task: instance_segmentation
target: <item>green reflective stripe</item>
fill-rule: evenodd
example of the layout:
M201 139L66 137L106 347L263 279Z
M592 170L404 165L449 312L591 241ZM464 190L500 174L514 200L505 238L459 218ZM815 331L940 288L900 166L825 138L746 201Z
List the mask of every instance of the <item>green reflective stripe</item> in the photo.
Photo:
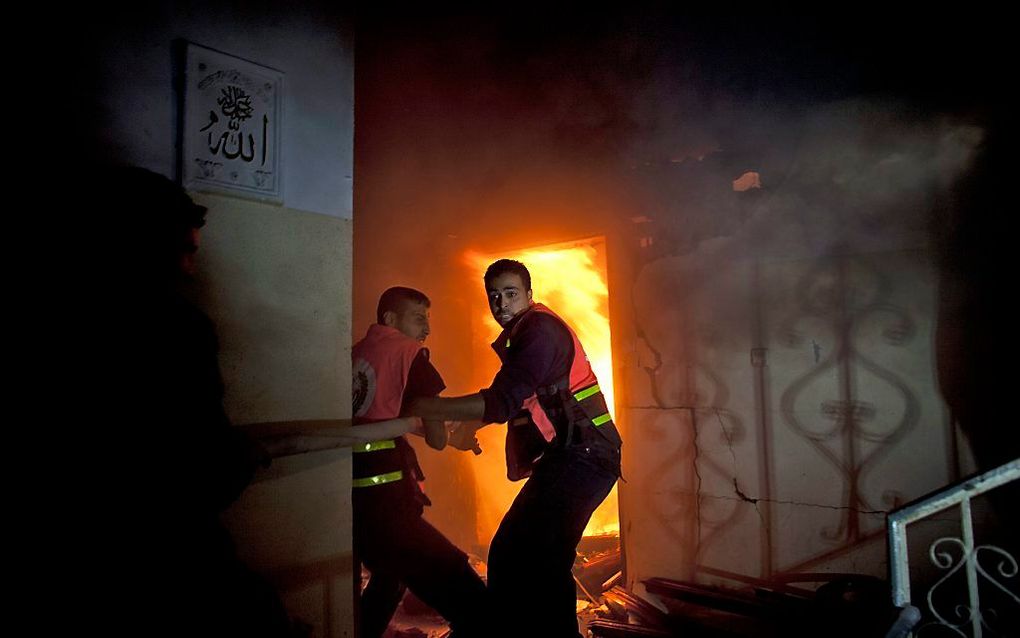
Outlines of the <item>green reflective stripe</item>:
M509 348L511 343L510 339L508 338L506 342L506 348Z
M403 472L399 470L396 471L370 477L354 479L352 481L352 486L356 488L373 486L392 482L400 480L403 478Z
M364 443L360 443L353 446L352 451L356 453L370 452L387 449L394 449L396 445L395 440L391 439Z
M593 424L597 427L602 425L612 420L612 416L608 413L599 416L592 419Z
M598 384L596 384L578 392L573 395L575 400L579 402L591 396L600 392L600 388Z

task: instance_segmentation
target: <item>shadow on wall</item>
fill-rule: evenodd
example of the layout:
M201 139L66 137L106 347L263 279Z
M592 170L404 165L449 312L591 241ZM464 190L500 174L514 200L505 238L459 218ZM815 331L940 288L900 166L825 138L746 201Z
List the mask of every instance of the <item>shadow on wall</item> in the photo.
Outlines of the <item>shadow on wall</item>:
M628 408L633 425L629 456L635 487L629 491L627 529L655 519L658 530L635 531L627 561L642 574L690 578L694 574L771 576L810 569L852 571L884 576L884 514L895 506L954 480L957 470L954 436L935 382L936 352L932 345L943 269L937 270L928 212L958 176L965 173L984 134L973 127L934 122L901 126L893 108L850 102L819 111L801 127L796 147L774 149L772 165L761 166L761 190L744 194L725 193L726 180L703 177L732 175L732 161L714 161L711 156L670 170L702 177L683 181L688 188L660 191L662 211L645 233L654 240L640 250L644 259L633 284L636 347L628 368ZM640 560L641 547L680 547L654 562Z

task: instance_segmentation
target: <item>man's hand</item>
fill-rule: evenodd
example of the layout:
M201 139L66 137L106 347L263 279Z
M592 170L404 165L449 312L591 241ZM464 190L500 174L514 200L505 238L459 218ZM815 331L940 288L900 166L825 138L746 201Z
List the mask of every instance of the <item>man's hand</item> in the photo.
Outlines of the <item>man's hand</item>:
M428 445L435 450L441 450L445 448L448 442L448 434L444 421L423 420L424 432L424 436Z
M477 421L454 421L449 423L450 429L448 444L457 449L465 451L471 451L476 455L483 453L475 434L482 424Z

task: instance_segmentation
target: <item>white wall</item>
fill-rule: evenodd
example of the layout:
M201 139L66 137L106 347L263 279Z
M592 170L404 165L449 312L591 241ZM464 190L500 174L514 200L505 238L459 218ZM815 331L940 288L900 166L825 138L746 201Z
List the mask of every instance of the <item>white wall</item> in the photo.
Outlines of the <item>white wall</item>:
M116 146L120 159L172 177L175 169L176 106L170 84L175 66L170 44L180 38L285 72L281 150L285 207L348 219L352 218L353 140L353 32L349 21L325 11L298 7L273 9L271 4L243 9L231 3L163 3L149 9L124 9L123 23L98 36L99 56L96 89L100 106L98 119L107 140Z
M111 11L99 32L88 32L84 46L93 48L92 66L83 63L82 92L76 98L86 139L104 152L101 160L138 165L174 177L177 97L173 85L173 43L181 38L285 72L282 137L283 205L271 205L228 196L192 193L196 200L209 208L193 291L197 302L217 324L228 414L235 424L288 419L350 417L350 399L353 119L353 33L349 19L334 10L264 5L242 9L240 3L164 3L145 9ZM275 461L224 516L243 560L277 584L290 611L313 627L313 636L353 636L353 572L350 526L350 451L334 451Z
M938 276L928 213L953 177L966 170L979 132L946 122L914 121L903 127L892 106L852 102L832 104L790 125L800 132L795 144L778 135L769 147L773 158L734 169L725 162L725 151L677 167L677 181L696 193L665 201L644 233L656 242L639 250L631 287L635 330L624 366L626 407L622 511L629 584L641 590L640 580L655 576L736 585L786 572L850 572L885 577L885 513L954 480L953 435L936 381L935 336ZM744 170L759 170L763 187L744 193L733 192L731 182Z

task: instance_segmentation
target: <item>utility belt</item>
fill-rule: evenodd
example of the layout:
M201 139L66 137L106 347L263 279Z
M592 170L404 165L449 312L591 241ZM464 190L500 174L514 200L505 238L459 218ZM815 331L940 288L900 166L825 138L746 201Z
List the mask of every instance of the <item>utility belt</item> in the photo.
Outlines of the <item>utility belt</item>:
M425 478L413 449L403 437L363 443L353 446L355 475L352 481L352 488L359 490L406 480L407 485L412 486L411 495L424 505L430 504L419 484ZM380 455L378 459L367 456L370 454Z
M571 392L568 387L553 385L540 387L536 391L539 404L555 429L556 436L551 444L545 441L529 412L524 411L508 422L507 445L508 477L513 481L529 476L535 464L552 445L557 449L569 450L580 447L604 460L614 473L619 474L619 452L621 440L609 413L604 395L597 383Z
M567 448L578 445L591 445L601 439L615 448L620 448L621 440L610 415L604 394L597 383L572 392L565 386L551 385L538 388L536 392L539 402L556 429L556 440L560 447Z

